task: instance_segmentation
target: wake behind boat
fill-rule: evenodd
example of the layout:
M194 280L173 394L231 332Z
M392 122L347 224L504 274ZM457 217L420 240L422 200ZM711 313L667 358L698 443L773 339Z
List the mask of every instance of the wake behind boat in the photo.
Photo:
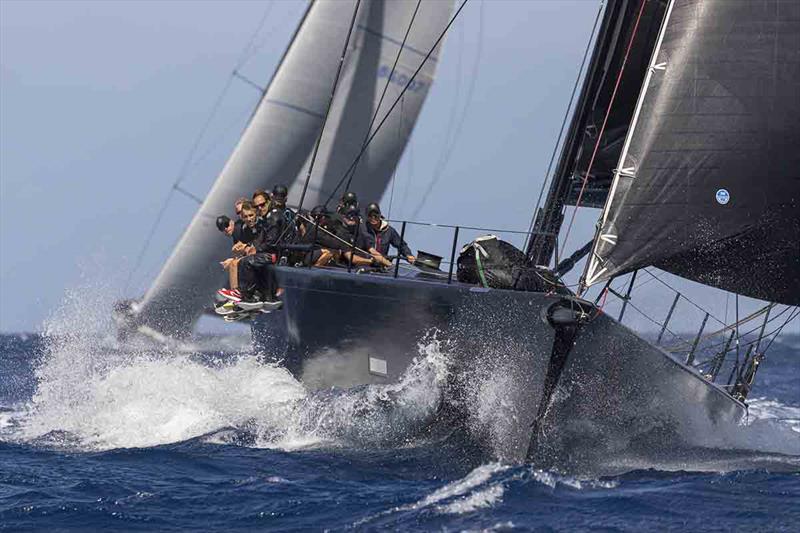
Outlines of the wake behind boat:
M276 242L274 271L282 291L283 310L253 317L253 341L266 353L275 354L309 389L397 382L415 359L419 341L435 334L451 353L449 416L459 417L459 396L489 390L480 384L502 384L501 415L494 411L486 430L504 435L503 459L574 469L615 454L656 457L665 450L724 446L716 437L734 431L746 413L745 402L765 353L785 324L797 316L800 292L800 182L797 178L800 106L795 93L800 80L800 18L765 5L719 1L608 1L543 208L536 207L524 252L489 236L462 245L456 226L446 268L405 266L355 268L349 258L338 268L314 268L290 259L292 250ZM339 71L330 72L331 101L305 134L305 149L291 153L298 177L289 190L314 251L330 246L315 239L323 223L302 209L349 190L371 199L384 189L408 136L378 135L402 99L413 94L449 26L450 5L420 26L415 8L445 3L355 3L350 13L339 12L336 36L344 40L344 86L386 77L381 98L357 114L358 98L342 96ZM278 153L266 158L257 153L270 129L259 117L270 114L270 91L278 91L287 69L303 67L298 50L312 46L315 25L334 15L323 1L311 5L276 76L234 155L152 289L125 321L128 328L151 327L165 334L186 333L219 275L199 277L218 249L205 222L248 189L273 185L290 159ZM667 300L657 339L647 339L620 323L634 302L637 275L659 278L649 270L654 267L736 294L737 319L711 329L707 311L693 337L670 348L664 338L678 303L691 300L677 291ZM574 216L567 208L604 207L595 238L564 259L557 247L568 244ZM738 294L770 301L753 314L738 317ZM567 287L562 278L586 257L585 269L577 287ZM603 311L608 297L622 301L617 319ZM329 154L314 187L313 171L319 150ZM385 53L391 49L386 65L365 59ZM594 300L587 297L591 285L601 288ZM359 35L351 45L353 28L364 28ZM353 124L354 115L373 119ZM398 33L392 38L373 25Z

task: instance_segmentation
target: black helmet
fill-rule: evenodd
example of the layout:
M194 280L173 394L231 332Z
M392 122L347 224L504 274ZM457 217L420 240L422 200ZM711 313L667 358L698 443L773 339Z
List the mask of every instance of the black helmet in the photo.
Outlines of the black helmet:
M368 217L372 214L376 214L380 216L381 216L381 213L380 208L378 204L373 202L374 203L369 204L366 209L366 214Z
M355 206L348 206L344 211L343 216L347 218L354 219L360 219L360 213L357 207Z
M288 195L288 190L286 186L282 185L277 185L273 188L272 192L272 196L273 198L277 197L285 199Z
M223 232L227 229L229 225L231 220L228 216L224 215L219 215L216 220L216 226L219 231Z
M271 227L277 226L283 223L284 219L284 215L281 209L272 209L267 215L264 220L266 226Z
M310 214L314 218L320 217L325 215L327 214L327 210L325 206L326 205L318 205L312 209Z
M358 204L357 194L351 191L346 191L343 195L341 199L341 204L347 206L351 205L355 206L359 205Z

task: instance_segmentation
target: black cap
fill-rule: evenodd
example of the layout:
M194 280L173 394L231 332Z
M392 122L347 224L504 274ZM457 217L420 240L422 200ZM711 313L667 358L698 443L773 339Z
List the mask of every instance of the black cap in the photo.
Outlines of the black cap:
M356 193L350 191L346 191L343 195L341 199L341 205L357 205L358 201Z
M372 203L367 206L366 211L367 216L374 213L378 214L380 217L381 213L380 208L378 204L376 203Z
M312 217L316 217L323 216L327 214L327 208L323 205L318 205L311 210L311 215Z
M219 231L223 232L227 229L229 225L231 220L228 216L224 215L219 215L216 220L216 226Z
M275 197L279 197L286 198L288 195L288 190L286 186L282 185L277 185L273 188L272 192L272 196Z

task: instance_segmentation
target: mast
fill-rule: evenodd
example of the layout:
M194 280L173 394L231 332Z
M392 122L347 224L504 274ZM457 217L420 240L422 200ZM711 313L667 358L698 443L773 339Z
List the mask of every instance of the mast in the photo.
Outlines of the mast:
M590 99L602 79L602 65L600 59L606 55L619 32L619 26L622 21L618 14L619 9L625 0L610 0L605 9L602 23L590 62L589 70L584 78L579 100L576 106L558 163L552 179L544 206L535 214L534 233L526 251L528 258L538 265L549 265L553 255L556 240L563 221L563 210L570 182L581 131L585 128L587 108L590 104Z
M581 90L548 192L544 206L535 214L534 233L526 251L530 260L539 265L550 265L564 217L565 206L577 204L581 195L580 207L603 207L612 177L613 164L620 151L620 140L624 137L655 40L655 33L663 16L665 0L608 0Z

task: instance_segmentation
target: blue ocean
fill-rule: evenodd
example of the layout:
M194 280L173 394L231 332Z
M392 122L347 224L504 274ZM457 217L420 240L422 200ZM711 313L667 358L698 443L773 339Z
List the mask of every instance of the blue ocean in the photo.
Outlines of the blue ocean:
M280 367L265 363L249 350L246 336L204 337L195 343L160 349L117 345L102 317L67 311L49 321L40 335L0 335L0 530L359 530L710 531L797 531L800 523L800 336L794 332L776 341L762 367L741 435L729 436L727 448L692 458L671 457L658 464L630 464L614 475L540 470L532 465L509 465L497 460L492 441L472 435L468 426L430 426L442 399L440 386L448 354L434 342L420 346L419 360L400 384L343 391L309 392ZM491 403L479 406L491 418Z

